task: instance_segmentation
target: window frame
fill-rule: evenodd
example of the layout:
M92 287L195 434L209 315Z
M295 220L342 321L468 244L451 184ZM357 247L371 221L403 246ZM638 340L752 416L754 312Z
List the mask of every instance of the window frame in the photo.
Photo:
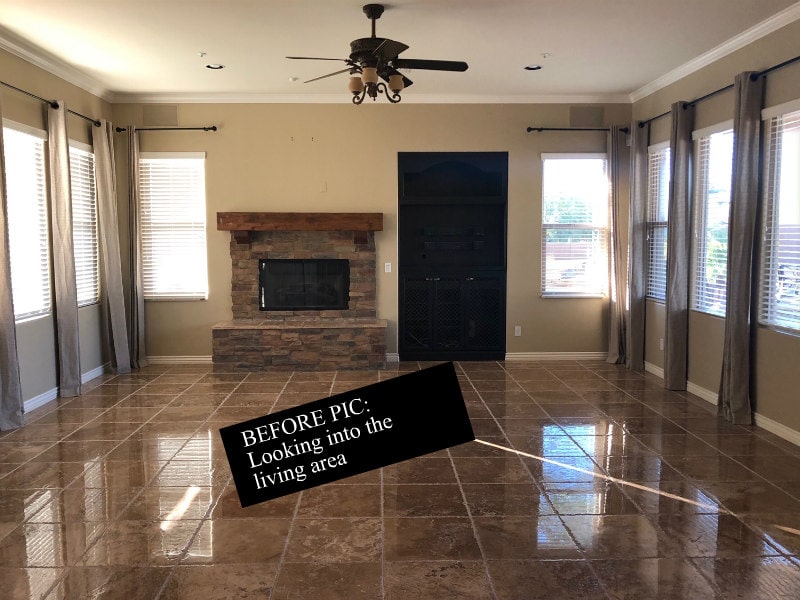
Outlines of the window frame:
M781 199L779 193L781 182L779 176L779 165L776 155L778 150L783 151L783 141L781 136L780 145L774 134L778 128L784 133L785 118L789 117L791 127L790 132L800 137L800 99L762 110L762 118L765 122L763 178L762 195L760 263L758 291L757 323L761 326L783 333L800 337L800 291L796 290L798 307L789 307L788 318L780 316L786 309L778 309L776 296L781 286L781 268L778 262L776 245L779 241L775 233L776 225L780 217ZM800 237L800 173L795 172L795 190L797 194L790 209L798 212L798 222L794 224ZM796 254L800 260L800 238L788 251ZM797 153L800 157L800 138L797 142Z
M141 152L139 156L139 188L140 202L139 211L141 248L142 252L143 296L145 301L194 301L207 300L209 291L208 276L207 211L205 158L206 152ZM153 214L153 199L149 194L150 187L144 180L152 170L146 164L180 160L201 161L201 172L193 174L200 177L194 182L198 187L193 191L201 195L190 200L199 204L190 207L193 216L187 220L163 221L164 227L160 227L157 221L147 216ZM195 244L172 244L165 254L174 259L179 256L178 252L182 251L185 257L196 259L202 245L202 274L199 270L194 274L199 278L190 286L155 289L156 281L168 280L173 283L178 281L176 273L185 274L187 264L171 265L171 277L158 276L153 250L164 238L153 237L154 232L160 229L175 229L176 225L184 235L184 239L197 237ZM170 209L166 203L160 200L157 209ZM178 208L178 204L171 204L173 209Z
M47 132L34 127L4 118L1 123L4 130L4 149L8 157L8 130L34 138L38 144L38 150L41 154L35 158L40 164L36 168L40 177L35 184L38 188L36 194L38 209L38 232L37 241L39 261L37 266L40 270L41 295L39 299L39 308L21 313L16 312L20 296L17 290L14 312L15 324L51 316L53 311L52 288L52 260L50 248L47 160ZM9 227L9 258L12 282L12 295L14 284L14 240L19 230L16 223L23 221L14 214L18 212L12 205L13 194L12 187L8 182L11 170L8 169L8 160L6 160L7 205L9 222L14 221L15 227ZM26 265L18 265L16 269L21 270Z
M570 152L568 153L541 153L542 178L541 239L541 264L540 297L545 298L607 298L609 293L609 279L607 274L604 280L604 286L590 289L587 285L583 290L577 289L547 289L547 229L565 229L598 232L600 248L597 262L607 267L609 263L610 241L610 183L608 179L608 158L606 152ZM546 164L547 160L602 160L606 183L604 224L600 226L592 222L574 223L551 223L545 222L546 197L545 192L547 186L546 173Z
M664 304L666 296L666 250L664 254L663 270L659 261L658 275L664 274L658 281L654 281L654 262L653 247L656 242L655 233L663 230L664 244L667 245L669 190L670 182L671 158L670 145L668 141L648 146L648 164L647 197L645 219L646 250L647 254L645 286L645 299ZM657 183L658 191L657 198L653 191L656 185L652 178L654 171L653 160L659 160L658 168L659 178ZM662 171L667 173L666 181L662 183L661 178ZM662 209L666 218L659 219Z
M711 163L711 137L719 135L731 135L731 164L727 175L728 187L727 215L729 215L730 203L732 166L733 120L728 120L693 132L694 148L694 174L692 206L692 234L690 300L690 310L718 317L725 317L727 299L726 295L727 275L727 234L725 242L724 280L718 285L707 285L708 252L707 237L709 221L709 170ZM722 305L717 307L711 298L715 295L719 295L721 290L722 298L716 301ZM727 229L729 220L727 216L724 223Z

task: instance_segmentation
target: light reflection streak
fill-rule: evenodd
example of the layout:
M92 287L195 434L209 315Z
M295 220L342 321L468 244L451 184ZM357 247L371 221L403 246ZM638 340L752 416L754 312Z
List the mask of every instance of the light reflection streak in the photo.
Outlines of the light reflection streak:
M181 499L169 513L164 518L160 526L163 531L168 531L173 525L175 521L180 520L200 491L199 486L189 486Z
M773 526L780 530L791 534L794 535L800 536L800 530L784 526L781 526L776 524Z
M697 506L701 508L712 509L716 512L733 515L734 514L716 505L707 504L677 495L652 488L647 486L584 469L571 465L566 464L547 458L538 456L528 453L499 445L479 439L475 439L476 442L505 451L555 465L585 474L588 474L596 478L616 483L659 495L665 497Z

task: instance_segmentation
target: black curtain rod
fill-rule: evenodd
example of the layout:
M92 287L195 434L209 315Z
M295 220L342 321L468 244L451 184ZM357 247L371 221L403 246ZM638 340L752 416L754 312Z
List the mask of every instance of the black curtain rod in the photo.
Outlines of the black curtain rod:
M161 127L139 128L133 128L137 131L213 131L217 131L217 126L213 125L212 126L198 127ZM115 127L116 132L123 132L127 131L127 128L121 127Z
M48 100L22 89L2 81L0 81L0 84L28 96L36 99L51 106L52 108L57 109L59 106L58 102L52 100ZM79 117L91 123L95 126L99 127L101 124L99 120L87 116L67 108L67 112Z
M780 63L759 72L751 76L754 80L771 72L792 64L796 62L800 61L800 55L799 55Z
M526 132L560 131L603 131L607 132L611 129L607 128L577 127L527 127ZM629 128L625 127L620 130L628 134Z
M760 77L774 71L790 65L796 62L800 61L800 55L799 55L751 75L751 79L754 81ZM684 104L684 108L695 105L716 95L734 88L734 84L730 84ZM639 121L638 126L643 127L647 124L658 119L669 115L671 111L666 112L646 120Z

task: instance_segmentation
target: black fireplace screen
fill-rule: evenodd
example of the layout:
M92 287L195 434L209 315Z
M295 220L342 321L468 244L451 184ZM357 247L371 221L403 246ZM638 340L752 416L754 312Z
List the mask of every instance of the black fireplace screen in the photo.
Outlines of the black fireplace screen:
M345 259L260 259L259 264L259 309L267 311L272 310L326 310L347 309L349 298L349 262Z

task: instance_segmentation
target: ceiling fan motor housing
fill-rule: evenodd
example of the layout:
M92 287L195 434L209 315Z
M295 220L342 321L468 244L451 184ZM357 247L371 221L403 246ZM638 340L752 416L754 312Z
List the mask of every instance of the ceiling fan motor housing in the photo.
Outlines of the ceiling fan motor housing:
M375 54L376 49L385 41L385 38L371 37L369 38L362 38L354 40L350 43L351 53L349 57L351 61L363 66L377 66L378 62L378 58Z

